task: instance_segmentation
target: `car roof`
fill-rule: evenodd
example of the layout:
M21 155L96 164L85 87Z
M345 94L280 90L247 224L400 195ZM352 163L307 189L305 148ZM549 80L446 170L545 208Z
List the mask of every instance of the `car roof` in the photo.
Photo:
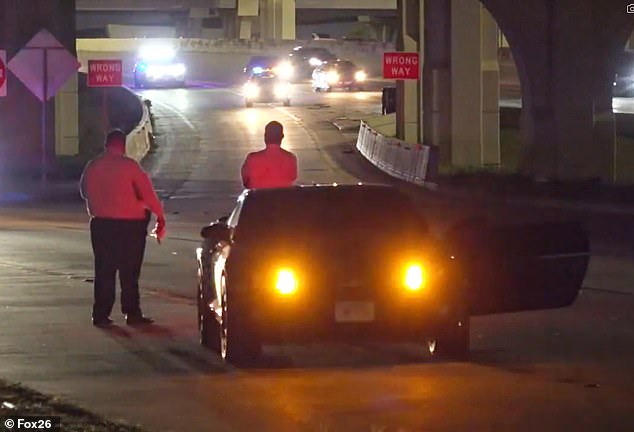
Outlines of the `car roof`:
M242 197L249 199L254 198L270 200L280 200L286 197L307 196L325 194L339 194L343 195L348 194L368 193L372 194L393 193L397 192L396 188L390 185L384 184L346 184L340 185L335 183L331 184L301 185L284 188L274 188L250 189L243 192Z

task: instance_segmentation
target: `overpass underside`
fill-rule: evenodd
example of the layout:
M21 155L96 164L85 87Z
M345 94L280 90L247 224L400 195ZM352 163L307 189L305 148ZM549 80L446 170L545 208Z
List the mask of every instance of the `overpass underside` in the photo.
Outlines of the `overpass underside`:
M615 180L615 119L612 109L612 84L618 54L624 47L634 28L634 15L627 15L624 3L595 0L559 0L555 2L491 0L398 0L401 25L400 50L419 51L424 61L419 82L401 82L398 86L397 130L401 138L435 146L439 149L441 164L467 168L499 165L499 66L497 60L497 26L501 29L508 40L519 75L522 91L522 108L521 128L523 147L521 172L535 179L558 180L599 179L610 182Z

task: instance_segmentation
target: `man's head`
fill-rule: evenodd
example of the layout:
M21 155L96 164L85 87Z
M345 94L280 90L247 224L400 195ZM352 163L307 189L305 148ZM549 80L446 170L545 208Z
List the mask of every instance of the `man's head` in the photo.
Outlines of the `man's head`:
M270 121L265 127L264 140L266 145L280 145L284 137L283 128L282 124L276 121Z
M121 152L125 153L126 143L126 134L122 130L118 129L114 129L108 133L106 137L105 144L106 149L110 151Z

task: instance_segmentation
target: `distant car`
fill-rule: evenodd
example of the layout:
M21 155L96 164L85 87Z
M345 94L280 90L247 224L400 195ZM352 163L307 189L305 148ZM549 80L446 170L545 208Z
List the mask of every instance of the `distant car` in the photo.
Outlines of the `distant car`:
M634 97L634 51L625 49L617 62L615 77L613 84L613 95L623 97Z
M299 79L306 78L310 78L312 72L314 68L326 62L331 62L336 60L337 56L325 48L321 47L308 47L298 46L291 51L288 56L290 63L294 70L294 76Z
M574 222L498 228L465 223L457 225L442 237L432 236L423 217L408 197L392 187L380 185L329 185L248 190L241 194L231 215L223 217L202 229L203 244L196 251L198 267L198 319L201 344L219 353L224 360L235 364L248 363L258 358L263 344L328 340L427 343L427 349L432 355L450 359L466 359L469 352L471 315L569 306L576 299L590 259L587 234Z
M246 107L252 107L257 102L282 102L284 106L290 106L291 102L290 95L290 86L289 82L281 78L272 71L267 71L256 75L252 75L243 87Z
M358 67L352 62L344 60L337 60L333 62L327 62L315 68L312 74L312 87L314 91L331 91L332 89L363 90L367 77L367 73L362 69Z
M289 81L294 76L294 71L290 61L282 57L276 56L252 56L249 60L247 64L243 69L243 73L245 73L248 78L264 73L273 72L281 78Z
M187 69L184 63L177 58L176 53L172 48L159 46L149 46L142 49L133 70L135 88L166 86L170 86L185 87L185 82Z

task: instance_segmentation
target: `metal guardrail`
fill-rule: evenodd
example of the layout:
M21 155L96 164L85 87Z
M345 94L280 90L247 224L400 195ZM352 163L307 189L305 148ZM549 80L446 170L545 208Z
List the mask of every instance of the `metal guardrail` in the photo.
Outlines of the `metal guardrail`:
M433 180L433 173L437 172L434 166L437 162L434 150L429 146L418 144L412 144L393 138L385 137L373 129L366 122L361 121L356 147L364 157L379 169L392 176L411 183L432 188L436 186Z

